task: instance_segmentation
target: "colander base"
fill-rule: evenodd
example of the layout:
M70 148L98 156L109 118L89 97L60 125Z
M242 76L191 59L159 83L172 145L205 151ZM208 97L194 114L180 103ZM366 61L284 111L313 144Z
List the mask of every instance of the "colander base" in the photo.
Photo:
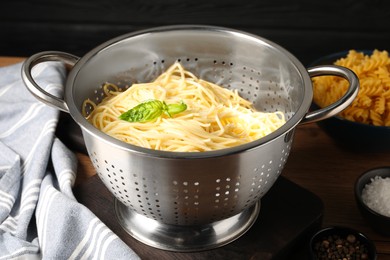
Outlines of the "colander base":
M220 247L229 243L237 239L250 229L258 217L260 210L260 200L251 207L229 218L203 225L189 226L165 224L144 216L124 205L119 201L115 199L115 211L119 223L126 232L134 238L143 243L152 247L170 251L183 252L192 252L206 250Z

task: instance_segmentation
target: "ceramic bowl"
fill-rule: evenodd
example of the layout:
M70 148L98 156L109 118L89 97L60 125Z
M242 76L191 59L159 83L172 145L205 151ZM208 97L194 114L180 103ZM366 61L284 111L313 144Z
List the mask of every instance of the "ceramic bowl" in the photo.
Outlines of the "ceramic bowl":
M331 252L339 251L336 249L340 246L345 255L348 251L349 252L351 259L361 259L356 257L359 254L366 254L367 258L360 258L363 259L377 259L377 252L375 246L372 241L363 234L353 229L346 227L334 226L336 227L328 227L320 230L311 237L310 244L310 256L312 260L331 259L334 258L327 258L334 253ZM328 251L326 255L324 251ZM354 250L361 250L359 251L352 251ZM353 250L350 250L352 246Z
M339 116L333 116L333 117L317 122L317 123L327 134L333 138L340 144L355 149L386 150L390 150L390 127L382 126L375 126L347 120ZM344 51L325 56L318 59L309 65L309 67L332 64L339 59L348 55L348 51ZM313 110L319 108L319 106L313 102L312 107ZM364 53L369 55L373 52L365 50Z
M373 178L377 176L382 178L386 178L386 177L390 178L390 166L388 167L384 167L372 169L365 172L357 179L355 186L355 196L358 207L362 215L367 222L372 228L372 229L381 234L386 236L390 236L390 217L384 215L372 209L368 206L364 202L362 198L362 192L366 185L371 183Z

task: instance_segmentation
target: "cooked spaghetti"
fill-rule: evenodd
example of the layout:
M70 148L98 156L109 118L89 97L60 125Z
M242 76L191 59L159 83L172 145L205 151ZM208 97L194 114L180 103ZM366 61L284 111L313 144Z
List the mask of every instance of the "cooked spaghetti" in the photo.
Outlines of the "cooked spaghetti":
M89 115L85 115L89 122L102 131L111 136L123 141L134 145L157 150L184 152L198 152L215 150L227 148L250 142L266 136L277 129L285 123L285 118L283 113L279 111L271 113L257 112L250 102L240 97L237 91L232 91L198 78L190 72L185 70L177 61L154 81L150 83L134 84L123 92L114 84L108 83L103 86L106 96L100 104L96 104L89 99L85 101L83 107L90 103L92 111ZM168 104L185 104L187 109L170 117L164 114L148 122L129 122L118 118L124 113L148 100L158 100Z

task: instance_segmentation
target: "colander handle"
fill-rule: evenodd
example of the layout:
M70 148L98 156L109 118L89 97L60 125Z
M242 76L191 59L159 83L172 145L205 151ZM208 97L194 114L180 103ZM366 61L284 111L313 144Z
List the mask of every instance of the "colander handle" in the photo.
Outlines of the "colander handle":
M310 123L326 119L335 115L342 111L351 104L357 95L360 87L358 78L356 74L351 70L347 68L335 65L326 65L322 66L319 66L308 68L308 72L310 77L323 76L333 75L334 76L339 76L346 79L349 83L349 87L344 95L340 99L326 107L307 113L300 123L303 124Z
M33 78L31 73L34 66L38 65L40 63L51 61L60 61L65 63L66 67L70 69L76 64L79 59L79 57L73 55L68 53L55 51L48 51L44 52L41 52L31 56L23 63L22 68L22 78L28 90L39 100L46 104L56 108L62 111L69 113L68 107L65 101L49 93L39 86Z

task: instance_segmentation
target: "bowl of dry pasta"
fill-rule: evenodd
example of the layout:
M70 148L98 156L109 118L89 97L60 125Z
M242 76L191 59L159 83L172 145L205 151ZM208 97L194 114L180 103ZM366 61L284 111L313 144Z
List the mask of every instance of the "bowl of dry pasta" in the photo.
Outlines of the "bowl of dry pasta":
M317 123L327 134L335 139L340 144L359 149L389 149L390 145L390 58L387 50L350 50L329 55L319 59L312 63L311 66L325 65L328 64L337 65L349 68L358 76L360 85L359 93L350 106L335 116ZM339 77L327 76L323 76L313 78L313 108L323 107L342 96L348 86L348 82Z

